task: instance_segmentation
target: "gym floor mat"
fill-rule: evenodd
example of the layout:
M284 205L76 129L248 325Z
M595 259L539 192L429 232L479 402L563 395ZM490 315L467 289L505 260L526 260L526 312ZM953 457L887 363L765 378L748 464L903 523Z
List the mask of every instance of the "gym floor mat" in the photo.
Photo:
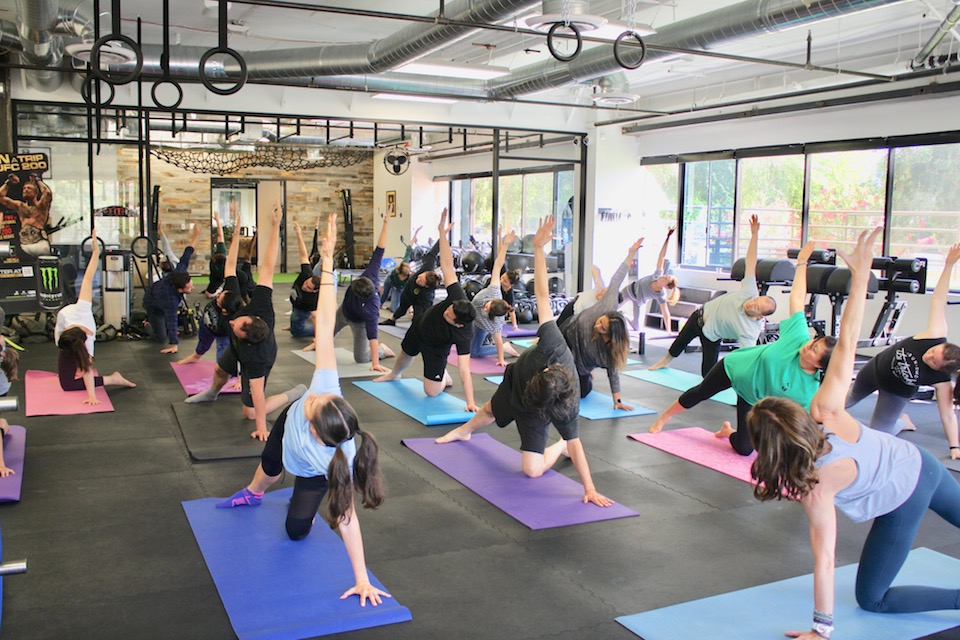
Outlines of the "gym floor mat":
M25 415L29 417L57 415L75 415L113 412L114 408L104 387L96 387L95 394L102 404L96 405L88 405L83 403L87 396L86 390L70 391L63 391L60 386L58 375L51 372L36 370L28 370L24 376Z
M692 427L665 431L658 433L640 433L628 434L629 438L745 482L753 484L749 468L757 455L741 456L732 449L727 438L716 438L712 432L698 427Z
M259 458L262 452L264 443L249 436L254 429L254 422L243 417L239 406L224 407L222 401L212 403L190 404L180 402L172 404L173 410L191 458L200 461L218 460L242 458ZM268 428L272 426L268 421Z
M620 504L604 507L582 503L583 487L580 483L553 470L548 471L538 478L529 478L522 472L521 453L483 433L474 433L469 441L437 444L430 438L406 438L402 443L481 497L531 529L536 530L635 516L640 514Z
M380 605L361 607L356 596L341 601L340 596L354 585L353 572L342 541L321 519L305 539L292 542L285 533L284 524L292 487L265 494L261 506L253 508L216 509L220 497L182 502L183 508L235 632L241 640L281 640L314 637L412 620L410 612L393 598L384 598ZM371 583L386 591L371 573Z
M422 379L403 379L388 382L354 381L353 384L381 401L427 426L446 425L468 422L475 414L465 410L466 402L448 393L444 392L434 397L429 397L424 393Z
M336 355L338 374L340 378L370 377L384 375L380 372L372 371L370 363L355 363L353 353L345 348L338 347L334 349ZM315 366L315 352L298 349L290 351L300 358ZM382 359L381 364L388 362L392 359Z
M810 628L810 613L813 607L813 575L803 576L645 612L616 618L618 622L645 640L673 640L677 638L737 638L741 640L764 640L781 637L789 630L805 630ZM871 613L861 609L856 605L854 587L857 564L837 568L835 574L835 601L834 614L838 631L842 629L843 637L876 640L907 640L957 626L960 621L960 611L945 611L904 614ZM917 548L910 553L893 585L918 584L955 589L960 583L960 560L923 548Z
M497 365L495 356L490 356L486 357L471 357L470 364L470 368L471 374L483 375L503 373L505 367ZM458 367L458 356L454 348L448 356L447 361L448 365ZM516 359L506 357L507 364Z
M634 416L650 415L657 411L633 404L634 409L627 411L614 408L612 397L594 390L585 397L581 399L579 415L584 418L592 420L613 419ZM501 384L504 376L485 376L485 380L497 385Z
M7 435L3 437L3 457L5 465L15 473L0 479L0 502L19 502L21 496L25 447L26 431L22 426L11 425Z
M202 360L192 364L184 364L170 363L179 382L188 396L203 392L211 386L216 362L212 360ZM221 393L234 394L241 392L235 385L238 378L232 377L221 387Z
M625 371L623 374L634 378L663 386L683 392L699 384L703 379L698 375L676 369L663 368L653 371L648 369ZM710 399L735 407L737 403L737 394L731 389L726 389Z

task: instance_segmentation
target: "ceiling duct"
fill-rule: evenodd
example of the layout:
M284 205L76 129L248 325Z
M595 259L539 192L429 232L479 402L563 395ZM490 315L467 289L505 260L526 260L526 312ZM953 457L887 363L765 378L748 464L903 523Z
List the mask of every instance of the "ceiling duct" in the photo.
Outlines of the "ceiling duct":
M23 52L23 45L20 39L16 24L5 20L0 20L0 51L8 51Z
M553 24L574 24L582 32L597 29L607 23L607 19L602 17L590 14L589 0L542 0L542 11L540 15L529 17L525 21L528 28L547 31Z
M594 103L599 106L610 107L622 106L636 102L641 96L631 92L629 81L625 73L621 72L595 79L592 84L593 93L591 97Z
M48 69L40 70L32 69L26 71L27 84L43 91L54 91L62 84L62 73L59 69L62 59L62 51L54 33L58 20L59 12L57 0L17 0L17 29L23 47L21 58L25 65L48 67Z

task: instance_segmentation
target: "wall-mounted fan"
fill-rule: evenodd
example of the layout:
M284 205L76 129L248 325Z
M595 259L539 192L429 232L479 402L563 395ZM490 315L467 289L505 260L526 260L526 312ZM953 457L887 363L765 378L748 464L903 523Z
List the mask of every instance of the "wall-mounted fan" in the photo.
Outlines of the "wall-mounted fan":
M388 171L395 175L400 175L406 172L410 165L409 151L401 149L393 149L384 154L384 165Z

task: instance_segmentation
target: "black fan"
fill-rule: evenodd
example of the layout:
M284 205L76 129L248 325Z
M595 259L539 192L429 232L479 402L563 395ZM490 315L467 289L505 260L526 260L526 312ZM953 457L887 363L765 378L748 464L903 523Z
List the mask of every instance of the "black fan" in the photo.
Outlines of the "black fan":
M392 149L385 154L384 159L384 164L387 169L395 175L400 175L406 172L409 167L409 152L401 149Z

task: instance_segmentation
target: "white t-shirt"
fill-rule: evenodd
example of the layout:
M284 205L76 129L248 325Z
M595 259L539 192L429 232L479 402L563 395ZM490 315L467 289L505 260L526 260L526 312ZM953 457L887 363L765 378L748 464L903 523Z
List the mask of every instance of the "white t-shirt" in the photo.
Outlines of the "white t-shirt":
M55 343L59 343L60 336L67 328L77 325L89 330L90 334L86 337L85 346L90 356L94 357L94 350L96 326L92 311L92 302L81 300L74 304L65 306L58 312L55 330Z

